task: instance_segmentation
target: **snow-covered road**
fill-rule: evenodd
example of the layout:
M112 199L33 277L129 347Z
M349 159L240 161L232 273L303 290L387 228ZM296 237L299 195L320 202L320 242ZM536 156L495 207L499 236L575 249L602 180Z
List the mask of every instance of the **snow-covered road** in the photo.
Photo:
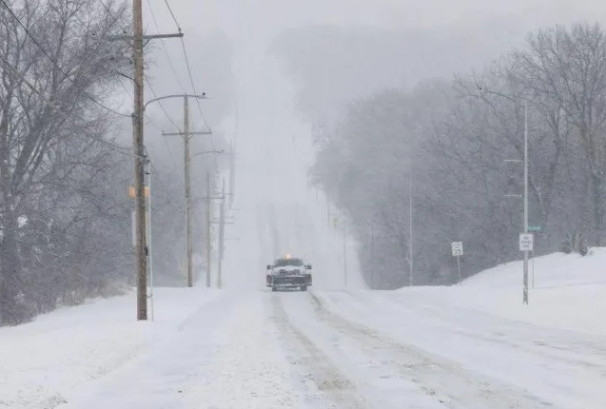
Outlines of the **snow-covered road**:
M75 379L70 383L47 384L43 391L32 384L11 400L0 399L0 407L15 408L117 409L160 408L429 408L560 408L599 409L606 400L606 340L603 336L537 326L455 306L426 290L412 291L405 298L392 293L366 291L346 292L323 291L274 293L264 290L227 291L189 300L187 310L177 322L159 321L156 329L145 327L145 336L139 335L137 352L133 353L132 342L105 322L106 336L100 341L89 338L90 352L99 351L113 361L113 367L103 366L105 373L88 379ZM54 363L45 375L74 373L72 366L88 357L81 346L70 359ZM132 351L129 359L117 364L114 357L124 351ZM69 350L70 343L66 337L60 351ZM72 320L81 308L73 308L71 315ZM60 320L50 314L48 322ZM45 381L39 368L40 382ZM132 330L121 333L132 336ZM0 393L9 392L0 386Z

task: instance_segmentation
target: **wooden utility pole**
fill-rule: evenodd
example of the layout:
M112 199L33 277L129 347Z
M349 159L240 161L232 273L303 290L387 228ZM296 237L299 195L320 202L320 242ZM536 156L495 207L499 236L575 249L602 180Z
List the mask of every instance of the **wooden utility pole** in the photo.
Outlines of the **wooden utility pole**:
M202 132L189 132L189 105L188 101L189 97L199 98L201 99L206 98L204 94L200 96L185 94L181 95L172 95L163 98L184 97L184 121L183 132L163 133L164 136L175 135L182 136L184 144L184 179L185 201L186 213L185 211L186 233L186 253L187 263L186 267L187 275L187 287L193 287L194 278L193 275L193 264L192 260L193 250L192 225L191 208L191 180L190 165L191 161L190 148L190 140L192 135L207 135L212 133L210 131Z
M133 126L133 144L136 157L134 171L135 181L134 185L135 189L136 246L137 270L136 274L137 290L137 320L147 320L147 250L145 220L144 180L145 176L144 165L143 117L144 77L143 54L143 33L142 10L142 0L133 0L133 24L134 46L133 56L134 62L134 103Z
M133 123L133 142L135 155L134 174L135 206L135 245L136 267L137 301L137 320L147 320L147 258L149 254L146 239L146 215L144 191L145 175L144 163L147 159L145 154L144 139L144 124L143 120L145 107L144 100L144 65L143 56L144 40L167 38L178 38L183 37L183 33L169 34L143 35L142 0L133 0L133 36L108 36L108 41L132 41L133 51L133 63L134 73L133 77L134 87L134 107L132 119Z

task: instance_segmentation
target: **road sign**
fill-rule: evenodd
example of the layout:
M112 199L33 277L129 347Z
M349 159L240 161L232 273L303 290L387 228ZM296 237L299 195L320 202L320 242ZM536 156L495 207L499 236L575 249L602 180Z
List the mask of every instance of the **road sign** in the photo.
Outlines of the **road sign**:
M535 225L533 226L528 226L528 231L531 232L541 232L542 230L542 226Z
M452 242L451 245L452 251L452 255L456 257L462 256L464 254L463 251L463 243L461 242Z
M534 237L532 233L521 233L519 239L519 247L520 251L533 251Z

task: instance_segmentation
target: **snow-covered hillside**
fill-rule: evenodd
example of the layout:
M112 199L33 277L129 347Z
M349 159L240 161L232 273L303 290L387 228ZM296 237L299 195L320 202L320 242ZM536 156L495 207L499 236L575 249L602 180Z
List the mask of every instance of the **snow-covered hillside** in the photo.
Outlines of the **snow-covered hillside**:
M466 280L452 292L451 300L461 305L466 304L470 307L513 319L526 321L534 324L558 328L575 330L606 335L606 322L603 317L603 313L606 309L606 248L595 248L585 257L575 254L555 253L530 260L529 269L529 295L530 301L528 306L522 305L522 289L523 271L522 262L512 262L492 268Z

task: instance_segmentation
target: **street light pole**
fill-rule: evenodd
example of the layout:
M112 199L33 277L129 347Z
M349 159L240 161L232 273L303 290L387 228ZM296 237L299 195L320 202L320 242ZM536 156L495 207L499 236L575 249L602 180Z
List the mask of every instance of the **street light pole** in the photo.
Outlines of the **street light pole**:
M343 226L343 255L344 277L344 286L345 290L347 290L348 282L347 259L347 236L346 227L344 223Z
M374 256L374 241L375 237L374 232L374 221L371 221L371 289L375 289L375 275Z
M206 197L206 244L207 266L206 284L207 288L211 288L211 269L212 265L211 236L211 202L211 196L210 175L207 170L206 177L207 188Z
M528 115L527 104L525 101L524 110L524 216L523 225L525 235L528 233ZM529 301L528 298L528 250L524 250L523 278L523 302L527 305Z
M413 266L414 268L413 259L413 199L412 192L413 194L412 185L412 164L410 165L409 180L409 286L413 287Z
M147 162L148 170L147 169L149 194L147 199L148 205L148 209L147 214L148 224L147 228L149 252L149 295L150 317L153 322L154 318L154 283L153 260L153 252L152 248L153 244L152 229L152 196L153 192L152 181L152 174L151 163L148 158Z
M186 215L187 264L187 283L188 287L193 287L192 247L191 207L191 192L190 169L190 163L189 144L190 140L189 131L189 110L188 97L184 96L184 130L183 134L184 146L184 165L185 187Z

